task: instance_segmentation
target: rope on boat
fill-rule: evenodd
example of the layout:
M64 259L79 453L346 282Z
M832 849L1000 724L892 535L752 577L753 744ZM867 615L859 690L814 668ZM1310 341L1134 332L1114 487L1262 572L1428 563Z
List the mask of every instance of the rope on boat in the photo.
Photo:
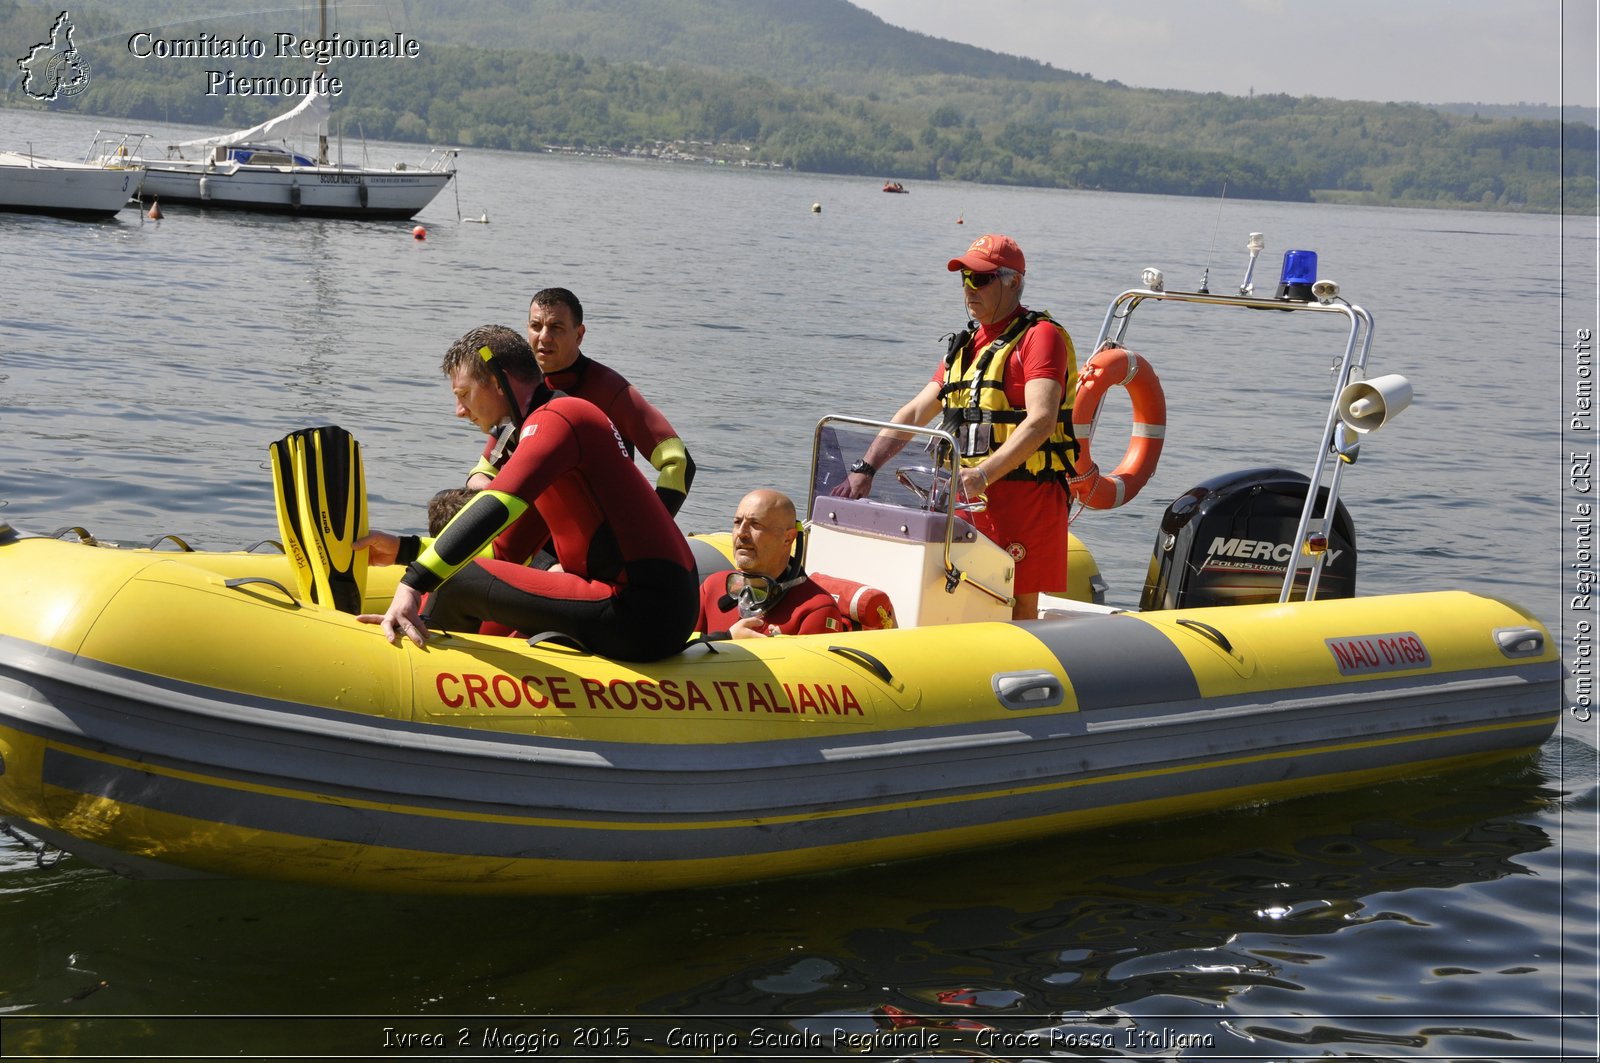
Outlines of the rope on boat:
M56 848L44 842L29 837L16 830L8 823L0 823L0 833L12 839L26 851L32 853L37 867L41 869L51 868L58 864L66 855L65 851Z
M65 526L50 533L49 538L61 540L70 537L75 541L84 545L112 548L122 548L129 544L100 539L82 526ZM176 547L175 552L196 552L196 548L176 533L162 533L149 541L143 548L150 550L158 550L169 543ZM282 543L275 539L261 539L245 548L246 553L276 553L281 554L285 552Z

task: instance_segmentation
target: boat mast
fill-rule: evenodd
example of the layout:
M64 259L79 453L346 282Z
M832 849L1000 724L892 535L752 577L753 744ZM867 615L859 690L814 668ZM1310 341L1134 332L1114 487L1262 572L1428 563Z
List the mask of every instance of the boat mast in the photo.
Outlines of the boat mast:
M319 0L319 16L318 39L319 43L327 39L327 0ZM328 165L328 139L324 128L318 135L318 165Z

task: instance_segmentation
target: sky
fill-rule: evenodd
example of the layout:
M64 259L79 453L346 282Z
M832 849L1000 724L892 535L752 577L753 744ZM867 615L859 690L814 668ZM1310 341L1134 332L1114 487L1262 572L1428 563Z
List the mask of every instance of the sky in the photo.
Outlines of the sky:
M1595 107L1597 100L1596 0L1337 0L1323 5L1306 0L1164 0L1132 3L1101 0L850 0L891 24L937 37L1048 62L1057 67L1132 86L1220 92L1230 95L1269 93L1362 100L1431 103L1544 103Z

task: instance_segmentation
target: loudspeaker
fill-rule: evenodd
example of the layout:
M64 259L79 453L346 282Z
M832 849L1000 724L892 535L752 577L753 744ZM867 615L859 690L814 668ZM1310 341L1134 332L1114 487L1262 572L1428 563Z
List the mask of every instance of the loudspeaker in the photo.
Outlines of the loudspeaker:
M1338 411L1341 421L1356 432L1368 433L1384 425L1409 405L1413 395L1411 383L1403 375L1391 374L1369 380L1352 382L1341 391L1338 398Z

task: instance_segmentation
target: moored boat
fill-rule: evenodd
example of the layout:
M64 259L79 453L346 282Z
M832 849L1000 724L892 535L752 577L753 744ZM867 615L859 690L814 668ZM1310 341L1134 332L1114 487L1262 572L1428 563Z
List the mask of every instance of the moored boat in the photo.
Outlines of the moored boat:
M114 157L102 163L81 163L10 151L0 151L0 211L35 213L78 218L110 218L138 195L145 172L141 164Z
M251 128L170 145L164 158L137 160L147 168L144 193L153 199L212 208L359 220L407 219L424 209L455 175L456 149L433 149L420 165L397 164L387 169L346 163L341 155L331 162L327 151L331 105L325 81L305 78L305 96L289 111ZM105 158L126 153L127 135L98 133L91 151ZM317 40L328 40L326 0L319 4Z
M557 641L440 633L424 648L390 645L352 616L304 600L282 555L113 549L8 533L0 543L0 816L17 828L127 874L265 877L383 890L549 893L658 889L812 872L1363 785L1487 762L1536 748L1556 726L1564 671L1548 631L1529 612L1461 590L1355 596L1354 524L1338 503L1338 476L1354 455L1348 432L1368 434L1404 406L1393 378L1356 379L1371 341L1370 317L1332 295L1284 300L1163 291L1157 279L1114 300L1101 336L1120 344L1136 306L1182 302L1343 316L1352 329L1311 474L1255 469L1216 477L1174 500L1159 531L1141 611L1104 605L1090 582L1035 621L1009 621L1010 556L962 521L949 495L955 441L943 432L826 417L814 437L807 567L884 592L899 626L808 637L698 643L649 666L611 662ZM865 440L884 430L915 435L872 499L838 499L830 491ZM368 609L386 601L395 571L368 573ZM700 541L703 575L727 561Z
M455 149L435 149L417 166L398 164L391 168L359 166L326 159L325 144L330 109L327 94L312 91L290 111L256 127L168 146L166 157L139 159L146 169L143 196L164 202L223 209L350 219L407 219L426 207L455 175ZM94 142L102 158L119 135L100 133ZM300 150L295 145L302 140L325 147Z

